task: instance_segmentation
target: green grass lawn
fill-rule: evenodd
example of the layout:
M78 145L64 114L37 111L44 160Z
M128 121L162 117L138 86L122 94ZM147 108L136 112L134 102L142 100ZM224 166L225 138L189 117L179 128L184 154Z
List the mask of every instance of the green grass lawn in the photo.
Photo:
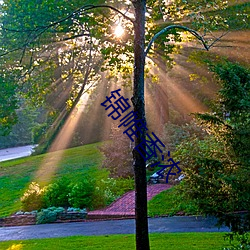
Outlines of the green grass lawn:
M36 172L41 166L43 160L46 156L46 154L42 155L34 156L0 163L0 217L3 217L21 209L21 205L20 198L23 194L25 190L32 181L37 181L35 177ZM62 158L56 167L56 170L51 179L52 180L63 176L73 181L80 181L86 174L91 175L98 172L98 176L100 179L102 175L107 176L107 171L98 169L102 159L102 155L96 147L101 143L96 143L70 149L64 151ZM57 155L56 151L55 153L50 153L52 157Z
M195 215L199 214L197 207L195 207L195 205L190 202L189 203L178 194L175 187L173 187L160 193L151 199L148 203L148 215L152 217L155 217L163 215L175 215L176 213L181 211L189 215Z
M64 250L95 249L108 250L112 249L127 250L135 249L135 235L109 235L105 236L78 236L63 238L44 239L0 242L0 250L52 250ZM224 241L223 236L226 233L161 233L163 234L155 233L150 235L150 240L151 250L194 250L192 249L201 250L220 250L229 245L227 241Z
M0 217L7 216L21 209L21 205L20 198L31 182L36 180L35 175L42 164L43 161L48 154L43 154L44 155L33 156L0 163ZM66 150L63 152L63 156L56 169L56 171L53 175L51 181L52 181L58 178L65 177L75 182L79 181L86 176L98 176L99 179L107 177L108 173L106 170L101 170L97 167L100 165L102 159L102 155L97 147L101 143L94 143L96 144L91 144ZM183 211L192 214L196 214L195 210L187 204L183 202L181 198L176 202L178 197L177 196L174 188L163 192L154 197L149 203L148 207L149 209L149 216L172 215L179 211ZM59 153L55 152L48 155L53 158Z

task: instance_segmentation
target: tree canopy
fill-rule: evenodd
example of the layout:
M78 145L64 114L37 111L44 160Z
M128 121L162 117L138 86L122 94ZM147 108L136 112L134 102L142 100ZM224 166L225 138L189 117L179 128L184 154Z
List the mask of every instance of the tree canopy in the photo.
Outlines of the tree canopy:
M130 1L86 1L82 7L82 1L28 1L6 0L1 5L1 24L0 59L1 67L6 67L6 62L9 69L15 69L15 87L29 102L38 105L56 98L61 99L60 110L73 105L79 98L83 91L98 81L100 72L108 69L112 76L123 75L123 83L127 84L132 81L131 77L133 66L133 31L134 9ZM227 1L174 1L168 2L162 1L147 1L146 30L146 46L155 34L167 26L184 24L188 27L201 32L202 37L213 30L230 29L228 20L237 14L245 15L245 21L241 22L242 28L247 20L246 13L241 10L237 13L226 16L220 15L228 10ZM184 38L178 29L172 29L160 36L154 41L154 45L149 51L149 58L156 52L171 64L171 54L177 45L172 41L180 41ZM114 29L119 23L126 31L122 37L118 39L114 34ZM62 88L67 89L67 94L62 95ZM231 0L230 5L235 4Z

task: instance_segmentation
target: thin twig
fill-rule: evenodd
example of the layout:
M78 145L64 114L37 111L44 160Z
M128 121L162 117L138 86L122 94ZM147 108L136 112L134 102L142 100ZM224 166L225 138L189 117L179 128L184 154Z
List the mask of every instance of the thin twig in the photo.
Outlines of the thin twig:
M218 41L223 37L231 31L228 31L224 33L213 41L209 46L209 48L210 48Z

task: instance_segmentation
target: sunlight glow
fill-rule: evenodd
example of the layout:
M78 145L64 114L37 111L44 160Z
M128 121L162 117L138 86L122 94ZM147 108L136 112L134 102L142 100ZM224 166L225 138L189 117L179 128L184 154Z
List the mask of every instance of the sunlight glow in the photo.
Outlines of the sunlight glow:
M71 140L82 113L87 103L89 96L86 92L81 98L79 102L72 112L70 116L67 120L63 126L63 127L52 144L49 150L50 153L47 154L42 163L39 169L36 174L36 178L34 179L37 179L39 183L46 184L50 181L51 178L55 173L63 156L64 152L64 148L65 150L69 144Z
M114 33L116 37L120 38L124 33L124 28L119 24L118 24L115 29Z

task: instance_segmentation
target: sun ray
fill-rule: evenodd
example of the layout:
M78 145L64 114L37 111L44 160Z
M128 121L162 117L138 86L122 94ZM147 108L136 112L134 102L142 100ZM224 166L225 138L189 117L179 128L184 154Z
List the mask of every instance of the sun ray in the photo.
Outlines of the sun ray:
M66 149L70 142L72 138L72 136L79 121L81 113L84 109L86 105L89 96L86 92L81 98L81 99L77 105L76 105L68 118L57 136L53 142L51 146L48 151L49 152L44 159L41 164L41 165L36 173L35 178L39 183L44 183L42 184L48 183L56 171L59 165L59 163L63 156L64 150L65 149Z

